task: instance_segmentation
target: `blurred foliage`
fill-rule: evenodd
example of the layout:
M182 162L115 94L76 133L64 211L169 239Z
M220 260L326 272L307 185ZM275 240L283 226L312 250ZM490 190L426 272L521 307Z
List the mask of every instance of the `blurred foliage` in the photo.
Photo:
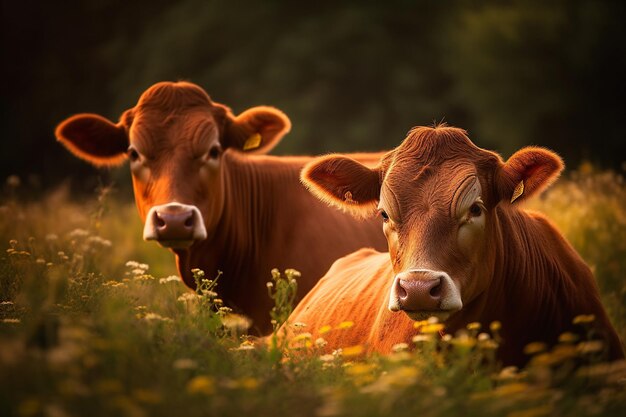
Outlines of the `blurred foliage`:
M323 1L310 4L282 1L265 2L212 0L144 1L100 0L32 3L3 0L3 139L0 143L0 179L14 173L46 187L71 174L84 191L96 187L95 170L72 157L54 142L53 131L57 122L77 112L94 112L116 120L123 110L134 105L140 93L153 83L164 80L186 79L202 85L214 99L240 112L253 105L270 104L282 109L292 118L294 129L276 149L276 154L387 149L397 145L412 126L442 120L468 129L472 138L483 147L500 150L506 156L525 144L542 144L559 152L572 167L583 159L618 168L626 154L626 141L620 123L626 111L623 95L623 75L626 71L625 2L609 0L493 1Z
M224 307L214 291L224 277L205 276L201 270L193 270L199 289L191 292L173 272L173 258L155 244L140 243L141 225L133 207L107 188L79 203L70 200L65 186L36 201L19 197L22 185L14 178L0 195L0 415L24 417L120 416L133 417L182 415L189 416L369 416L373 415L414 416L623 416L626 409L626 362L602 363L602 343L590 339L593 317L580 315L575 321L582 331L582 339L570 332L562 335L557 346L550 350L542 343L532 343L525 349L532 357L525 369L503 368L494 360L502 326L496 321L486 328L475 322L456 335L439 336L440 323L418 322L414 339L395 345L393 354L385 356L364 356L359 345L326 352L323 337L313 341L307 323L289 323L296 335L287 343L265 345L241 335L251 322ZM626 281L626 248L623 243L626 189L622 176L584 166L528 205L548 213L593 268L611 317L623 341L626 337ZM268 272L268 290L276 304L273 314L278 326L290 310L298 272L288 269L283 276L277 271ZM353 322L343 322L328 332L352 332Z

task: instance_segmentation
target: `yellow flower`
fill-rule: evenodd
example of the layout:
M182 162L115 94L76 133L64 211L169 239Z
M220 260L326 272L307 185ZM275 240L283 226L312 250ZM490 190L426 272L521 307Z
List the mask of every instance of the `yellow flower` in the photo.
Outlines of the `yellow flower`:
M413 327L416 329L420 329L419 328L428 324L428 320L422 320L420 321L416 321L413 323Z
M524 348L524 353L528 355L533 355L545 351L547 347L545 343L539 342L534 342L527 344Z
M590 323L594 321L595 319L595 315L591 314L587 315L580 315L576 316L573 320L573 324L581 324Z
M558 340L562 343L572 343L576 342L579 338L576 334L569 332L565 332L560 335Z
M360 345L357 345L348 347L342 349L342 356L345 357L352 357L361 355L364 351L364 347Z
M467 324L466 328L470 331L476 330L476 331L480 330L481 326L482 325L478 322L472 322L468 324Z
M251 377L247 377L240 380L239 381L239 386L242 388L249 390L253 390L257 388L260 384L260 382L255 378Z
M500 330L501 328L501 322L499 321L493 321L490 325L490 329L492 332L496 332Z
M346 369L346 373L353 376L358 376L370 373L371 372L375 369L375 366L371 364L360 363L356 363Z
M201 375L193 378L188 382L186 389L189 394L201 394L210 395L214 393L215 389L215 382L213 378L208 376Z
M429 324L425 325L421 328L421 332L423 333L430 334L439 333L440 331L444 329L444 325L439 323L434 323L436 324Z
M299 341L307 340L311 339L312 336L311 333L307 332L302 332L304 333L299 334L293 338L291 340L292 343L301 342Z
M355 322L349 321L343 321L335 328L340 329L347 329L353 327L354 323Z
M332 327L329 325L323 325L318 331L319 334L324 334L332 330Z

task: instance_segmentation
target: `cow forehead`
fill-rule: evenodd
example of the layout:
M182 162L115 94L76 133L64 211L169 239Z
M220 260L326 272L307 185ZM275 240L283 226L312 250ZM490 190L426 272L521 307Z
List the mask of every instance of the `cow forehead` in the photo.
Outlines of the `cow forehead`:
M205 148L218 138L219 127L212 113L201 109L197 109L181 113L167 113L156 111L143 111L136 116L130 131L130 141L136 146L140 146L142 151L149 154L156 154L176 148L183 150L188 148L191 153L206 152Z
M386 173L381 190L381 200L393 204L394 208L404 215L415 212L420 212L436 210L448 213L456 206L459 199L474 198L477 192L480 193L480 183L478 179L478 173L475 165L468 161L447 161L438 165L420 165L404 159L403 163L392 164ZM472 189L471 196L467 197L467 192Z

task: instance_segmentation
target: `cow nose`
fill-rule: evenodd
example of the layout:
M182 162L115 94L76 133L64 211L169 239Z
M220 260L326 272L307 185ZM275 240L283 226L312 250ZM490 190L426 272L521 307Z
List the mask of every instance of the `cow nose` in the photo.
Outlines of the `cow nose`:
M155 210L153 214L154 216L154 220L158 232L161 237L165 238L169 235L178 236L184 236L188 235L192 232L194 225L194 212L190 210L175 212L163 211Z
M430 272L412 272L400 274L395 281L396 293L398 296L398 302L401 309L411 311L433 311L439 309L442 295L442 282L443 276Z
M206 239L207 235L203 220L199 210L196 206L177 203L169 203L164 205L154 206L149 210L144 228L144 240L156 240L163 245L170 247L185 247L190 245L195 240L201 240Z

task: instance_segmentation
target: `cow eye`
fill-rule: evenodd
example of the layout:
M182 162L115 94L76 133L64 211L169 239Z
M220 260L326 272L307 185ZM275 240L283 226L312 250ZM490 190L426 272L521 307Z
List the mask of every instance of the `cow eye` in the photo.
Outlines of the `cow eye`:
M127 153L128 157L132 163L136 161L140 158L140 156L139 152L132 146L128 148Z
M479 217L482 213L482 209L480 205L476 203L475 203L470 207L469 212L470 216L475 217Z
M380 210L380 215L383 220L384 223L387 223L389 221L389 217L387 213L383 210Z
M211 159L216 159L220 156L221 152L221 147L216 145L211 148L208 153L208 157Z

